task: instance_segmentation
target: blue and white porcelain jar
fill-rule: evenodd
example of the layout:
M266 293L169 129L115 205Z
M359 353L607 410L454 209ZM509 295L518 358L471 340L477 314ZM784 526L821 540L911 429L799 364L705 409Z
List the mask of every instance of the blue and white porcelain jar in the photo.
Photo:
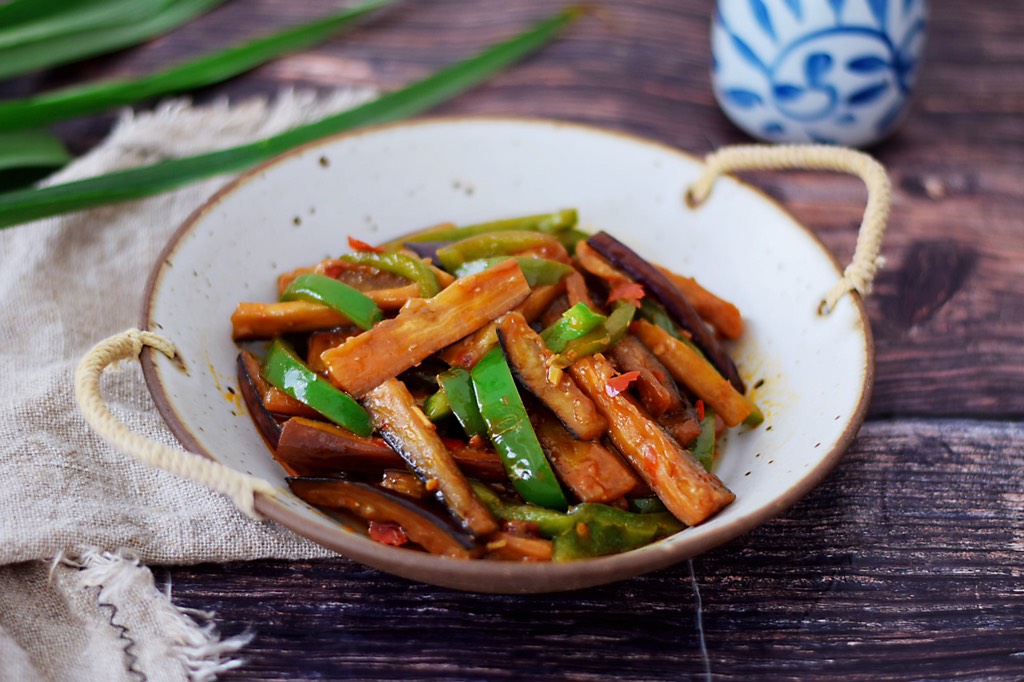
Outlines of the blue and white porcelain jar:
M926 35L927 0L719 0L712 27L713 81L715 95L726 116L752 136L771 142L815 142L864 147L883 138L895 128L905 114L918 73Z

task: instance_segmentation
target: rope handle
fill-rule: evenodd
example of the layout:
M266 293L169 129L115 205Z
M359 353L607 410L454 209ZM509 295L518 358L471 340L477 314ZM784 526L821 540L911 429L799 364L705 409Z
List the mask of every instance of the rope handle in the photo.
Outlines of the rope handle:
M193 453L167 446L135 433L111 412L101 394L100 379L106 368L120 361L138 358L144 346L150 346L172 359L177 355L173 344L165 338L150 332L130 329L99 342L86 355L77 366L74 382L76 400L82 413L89 424L98 434L117 449L143 463L191 480L226 496L246 515L257 520L263 518L255 511L255 494L274 495L274 488L269 482L234 470L222 464Z
M829 314L844 295L853 290L863 297L870 293L875 275L884 262L880 254L881 244L890 211L891 197L891 183L883 165L869 155L852 149L825 145L742 145L723 148L705 157L702 175L686 190L685 199L689 208L696 208L709 198L715 180L722 174L745 170L772 170L797 169L838 171L858 176L866 185L868 192L867 204L859 230L853 258L845 269L841 278L825 296L818 308L819 315Z

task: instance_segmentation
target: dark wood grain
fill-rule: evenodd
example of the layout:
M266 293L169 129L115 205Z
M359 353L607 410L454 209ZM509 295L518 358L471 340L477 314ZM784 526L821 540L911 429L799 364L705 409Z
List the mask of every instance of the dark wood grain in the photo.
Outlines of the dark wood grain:
M867 304L877 345L876 383L868 421L848 455L822 486L777 520L693 561L694 579L687 564L622 583L570 594L524 597L466 595L392 578L342 559L303 563L271 561L159 569L182 605L215 610L224 633L254 632L247 665L225 679L668 680L692 679L1021 680L1024 674L1024 188L1024 12L1004 0L946 0L932 3L926 65L911 116L894 136L871 150L888 168L894 183L893 212L883 250L887 263ZM600 16L582 21L540 54L438 109L438 113L538 116L577 121L635 133L702 155L725 144L750 141L718 111L710 91L708 29L713 0L632 0L600 3ZM556 7L550 0L437 0L404 3L337 40L268 65L230 83L194 94L197 101L271 95L284 85L323 89L352 84L394 88L518 30ZM334 0L237 0L170 35L138 48L0 85L0 96L20 95L87 79L145 73L190 55L331 11ZM854 178L802 173L746 174L820 235L842 262L851 256L866 192ZM114 119L107 114L63 125L58 129L78 151L100 140Z
M825 483L786 514L742 538L692 561L672 568L614 585L557 595L521 596L469 595L400 580L343 560L310 563L262 562L159 571L157 579L171 579L178 604L216 610L225 633L254 632L246 667L224 679L292 679L296 671L315 679L417 679L670 680L702 678L707 664L714 679L835 679L839 674L850 680L959 679L1020 680L1024 675L1024 582L1020 558L1024 544L1024 426L965 421L911 420L868 423L850 452ZM702 657L698 622L702 624L709 662Z
M912 115L894 137L871 150L889 167L896 188L891 226L883 249L889 265L879 276L871 311L878 342L878 380L870 413L878 417L902 414L983 417L996 413L1018 419L1024 412L1024 348L1020 335L1024 318L1024 115L1024 94L1020 76L1024 58L1024 13L1007 11L999 0L937 2L932 11L927 63ZM708 25L712 1L634 0L604 5L600 16L582 21L541 54L438 109L439 113L541 116L579 121L637 133L701 155L723 144L749 141L719 113L710 91ZM449 0L407 3L318 48L279 60L231 83L195 93L199 102L219 97L271 96L282 84L314 88L356 85L395 87L513 33L552 10L550 1L481 0L470 5ZM325 13L337 4L328 0L293 3L278 0L253 0L229 3L196 22L141 47L0 86L0 94L18 94L88 78L142 74L188 56ZM824 175L771 173L747 175L816 231L842 261L850 258L865 194L855 179ZM96 116L60 127L77 150L97 142L111 124L111 116ZM921 256L935 242L958 248L957 278L933 271L942 264ZM943 295L918 301L921 278L938 278ZM960 390L948 390L952 379Z

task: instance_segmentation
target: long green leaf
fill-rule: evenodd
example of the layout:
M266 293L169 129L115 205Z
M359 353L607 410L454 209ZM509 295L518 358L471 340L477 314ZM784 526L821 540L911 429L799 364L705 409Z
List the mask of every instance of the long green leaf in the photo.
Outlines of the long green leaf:
M60 10L68 4L65 0L11 0L4 4L0 5L0 26L6 27L13 26L41 18Z
M581 13L580 9L572 8L543 21L511 40L493 46L465 61L445 68L405 88L386 94L367 104L247 145L127 170L56 186L0 194L0 228L36 219L100 205L141 198L173 189L204 178L243 170L290 149L321 138L365 125L387 122L417 114L468 89L512 63L538 50Z
M58 65L128 47L169 31L224 2L226 0L166 0L160 11L139 21L83 30L0 49L0 79Z
M54 38L81 31L132 23L145 19L163 10L168 0L46 0L36 0L34 6L21 11L15 2L14 12L22 14L13 21L0 16L0 47L5 48L34 41Z
M0 171L22 168L54 168L62 166L69 162L72 157L60 140L50 133L43 131L32 130L20 132L16 134L0 132Z
M10 0L0 6L0 30L18 27L47 20L59 14L78 13L83 10L88 13L96 4L106 4L112 1L120 2L122 0ZM147 2L163 2L167 0L144 0L143 4Z
M206 86L231 78L283 54L303 49L323 41L368 13L397 0L372 0L357 7L238 46L188 62L156 74L130 81L109 82L58 91L26 99L0 102L0 130L14 130L44 126L63 120L141 101L147 99Z

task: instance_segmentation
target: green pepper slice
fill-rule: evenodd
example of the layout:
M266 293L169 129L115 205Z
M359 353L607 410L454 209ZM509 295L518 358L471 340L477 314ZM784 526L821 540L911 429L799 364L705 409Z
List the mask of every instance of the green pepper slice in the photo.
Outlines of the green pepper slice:
M592 234L576 229L568 229L564 231L559 232L555 235L566 249L570 256L574 256L578 242L587 240Z
M512 231L535 231L550 234L558 234L575 227L578 221L577 209L565 209L551 213L530 215L446 229L430 229L408 235L388 244L389 247L396 247L405 242L438 241L457 241L470 237L493 232Z
M369 436L374 430L369 415L352 397L338 389L303 363L287 343L278 337L272 344L264 363L263 370L266 380L289 395L315 410L334 423L360 436Z
M659 304L644 298L641 302L640 315L653 324L663 329L675 338L681 341L702 358L707 360L706 356L691 339L680 333L678 328L668 314ZM764 422L764 416L759 407L755 404L751 413L742 423L752 429Z
M645 497L643 498L632 498L628 500L629 511L640 514L667 512L667 509L662 501L656 497Z
M426 417L435 423L452 415L452 409L443 388L439 390L427 397L423 404L422 409Z
M623 338L627 332L637 309L633 304L623 301L617 301L604 323L587 333L569 341L560 352L556 362L558 366L567 367L580 358L603 352Z
M437 249L437 260L446 271L453 273L463 264L471 260L514 254L551 244L552 237L547 234L531 231L506 231L487 233L469 237Z
M646 297L641 302L641 306L639 312L641 317L666 331L672 336L685 344L701 357L706 359L705 355L691 339L681 333L675 323L662 306Z
M621 553L646 545L660 538L682 530L683 525L669 513L634 514L606 505L591 503L584 503L574 507L569 514L574 523L571 531L562 533L553 538L553 561L562 561Z
M333 278L315 273L308 273L296 277L281 296L282 301L304 300L322 304L340 313L349 319L356 325L365 330L372 328L375 323L383 318L382 311L373 300L360 291Z
M663 329L675 338L680 339L684 338L680 333L674 322L663 307L646 296L641 299L640 316L655 325Z
M586 503L575 505L565 513L528 504L517 504L504 501L487 485L473 481L473 489L477 496L493 515L504 520L526 521L536 524L540 536L553 539L554 561L568 560L619 553L642 546L683 529L683 524L664 509L649 513L631 513L604 504Z
M750 428L755 428L763 423L765 418L763 413L757 405L753 404L753 400L750 400L753 406L753 410L743 422L744 425Z
M547 346L553 351L557 353L561 352L570 341L586 334L604 323L607 318L589 307L586 303L580 302L566 310L557 321L541 332L541 336Z
M530 287L556 284L573 271L571 265L550 259L526 257L514 257L519 266ZM495 265L513 257L496 257L494 258L485 258L468 261L459 266L453 273L457 278L481 272Z
M486 425L489 438L502 460L510 480L517 491L525 500L543 507L565 509L568 503L536 436L504 355L499 348L494 348L477 363L470 373L480 415Z
M478 408L472 380L470 372L460 367L454 367L437 375L437 380L452 412L463 428L468 437L487 435L487 427Z
M521 504L504 501L489 485L475 481L471 481L471 485L478 498L491 512L496 517L505 520L524 521L536 524L540 535L547 538L551 538L560 533L571 530L573 523L566 513L538 506L534 504Z
M711 409L705 406L704 411L704 418L700 421L701 431L694 444L692 452L693 456L707 471L711 470L713 462L715 445L715 412Z
M404 253L393 252L381 253L365 251L345 255L340 258L351 263L368 266L406 278L417 284L423 298L430 298L440 292L441 288L435 272L420 258Z

